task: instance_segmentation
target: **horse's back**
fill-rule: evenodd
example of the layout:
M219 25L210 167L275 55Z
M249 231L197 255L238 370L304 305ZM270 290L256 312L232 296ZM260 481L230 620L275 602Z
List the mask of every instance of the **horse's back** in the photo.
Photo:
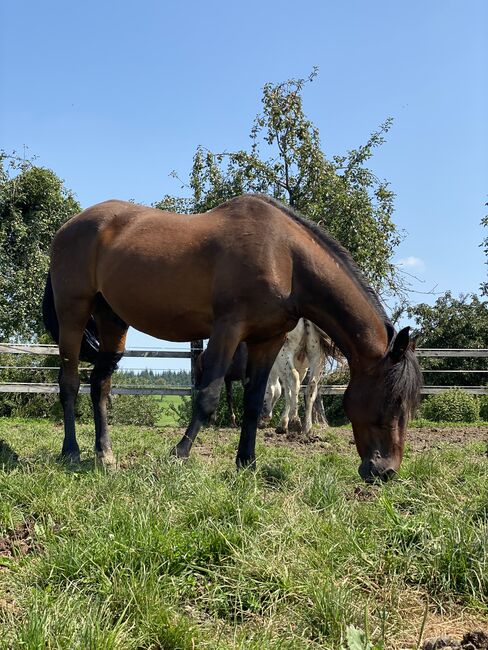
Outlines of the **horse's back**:
M277 209L254 197L240 197L205 213L194 215L180 215L121 201L111 200L91 207L71 219L60 229L53 244L51 270L55 292L89 298L99 291L115 312L126 322L141 330L162 338L184 340L208 337L215 319L239 312L246 322L261 320L266 328L270 321L277 321L277 328L288 317L282 313L292 285L292 263L284 228L288 220ZM248 329L259 330L259 322L253 322ZM63 280L70 277L70 288Z

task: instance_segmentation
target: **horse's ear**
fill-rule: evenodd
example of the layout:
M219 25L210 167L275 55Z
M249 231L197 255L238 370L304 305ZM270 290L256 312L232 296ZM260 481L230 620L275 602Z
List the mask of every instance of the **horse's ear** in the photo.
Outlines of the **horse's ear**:
M391 350L389 354L391 359L395 363L399 362L405 355L407 350L411 344L409 332L410 332L410 327L407 326L398 332L393 342Z

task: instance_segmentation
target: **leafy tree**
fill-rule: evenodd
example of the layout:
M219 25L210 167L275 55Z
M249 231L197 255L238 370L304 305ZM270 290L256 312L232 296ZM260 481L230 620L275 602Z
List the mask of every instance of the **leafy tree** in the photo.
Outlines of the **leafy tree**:
M488 237L486 237L481 244L484 252L487 257L485 264L488 264ZM487 296L488 298L488 282L483 282L480 287L482 295ZM481 225L488 228L488 214L481 220Z
M485 348L488 340L488 301L481 300L475 295L462 295L458 298L454 298L450 292L446 292L443 296L439 297L433 306L423 303L406 309L408 316L416 321L416 329L414 333L419 336L419 343L422 347L431 348ZM422 364L424 368L440 370L445 369L481 370L486 368L486 361L482 358L454 358L432 359L425 358ZM468 385L481 384L486 376L482 374L469 373L455 373L451 374L437 373L427 373L426 383L433 385Z
M63 183L52 171L6 155L0 151L0 340L33 340L44 333L40 307L49 260L49 248L54 234L63 222L81 209L70 190L64 188Z
M289 204L307 217L325 228L347 248L377 290L388 290L398 293L403 289L403 283L391 261L393 253L401 238L392 220L394 195L386 181L380 181L365 165L373 154L374 149L384 143L384 137L391 125L391 118L371 135L366 144L350 151L346 155L327 158L322 148L318 130L303 112L302 91L306 83L312 81L317 73L315 69L308 79L292 79L276 85L269 83L263 87L262 112L256 117L250 133L251 149L232 152L214 153L200 146L195 153L189 184L191 198L183 199L167 196L155 206L189 213L205 211L230 198L246 192L263 192Z

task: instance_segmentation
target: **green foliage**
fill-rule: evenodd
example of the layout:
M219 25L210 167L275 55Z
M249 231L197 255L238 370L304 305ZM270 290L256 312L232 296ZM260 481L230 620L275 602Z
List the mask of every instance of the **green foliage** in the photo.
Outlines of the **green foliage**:
M393 253L400 240L400 236L392 220L394 195L387 182L378 180L366 166L375 149L383 143L392 122L390 118L374 132L365 144L341 156L327 158L323 150L318 130L303 112L302 92L306 84L316 77L316 69L307 79L293 79L277 84L268 83L263 87L262 112L256 117L250 133L251 149L216 154L200 146L195 153L189 184L191 199L180 199L166 196L156 207L190 213L206 211L231 198L246 192L258 192L265 193L291 205L305 216L326 229L346 247L376 289L386 289L398 292L404 287L391 261Z
M485 348L488 340L488 301L479 299L476 295L462 295L455 299L449 291L437 299L433 306L423 303L406 309L409 317L414 319L416 323L414 334L418 336L418 343L421 347L430 348ZM482 358L426 358L422 360L422 367L426 369L445 369L486 370L486 361ZM466 385L481 384L485 376L481 374L469 373L426 373L426 384L433 385Z
M488 422L488 395L485 395L481 396L479 401L480 405L480 419L483 421Z
M476 422L480 416L480 402L477 397L462 390L454 389L438 394L429 396L422 402L421 409L421 417L434 422Z
M485 237L481 244L482 247L487 259L485 263L488 265L488 237ZM481 285L480 288L482 295L483 295L488 297L488 282L484 281ZM481 225L488 228L488 214L481 220Z
M40 308L48 266L48 252L54 234L69 217L81 210L72 193L64 188L63 183L51 170L34 166L28 162L9 157L0 151L0 340L33 340L44 333Z
M150 395L112 395L109 411L109 422L115 424L120 424L146 426L152 427L156 425L160 416L160 403Z
M384 647L382 643L378 644L373 644L369 639L367 634L362 630L352 625L346 629L347 650L384 650Z
M60 423L64 420L58 394L10 393L0 394L0 416L32 418L45 418ZM149 426L155 426L160 416L160 403L150 396L142 395L113 395L109 403L108 411L109 423L114 424ZM93 414L90 396L86 394L79 394L76 403L76 420L81 423L93 423Z

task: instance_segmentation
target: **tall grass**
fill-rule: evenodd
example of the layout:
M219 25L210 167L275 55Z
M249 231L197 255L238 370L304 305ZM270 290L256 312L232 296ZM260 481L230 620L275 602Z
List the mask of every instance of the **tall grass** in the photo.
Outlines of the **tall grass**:
M259 443L258 471L234 472L235 433L208 430L186 466L167 459L177 433L120 426L112 434L121 469L110 474L94 466L90 427L83 427L80 437L83 454L80 466L66 466L56 460L62 430L46 422L0 419L0 581L0 648L186 649L201 648L346 648L348 626L363 628L367 619L370 638L388 648L415 646L427 602L429 616L465 614L483 621L488 620L488 470L482 444L437 449L419 455L407 454L399 479L381 487L362 485L356 473L357 461L354 449L338 434L330 434L331 447L318 454Z

